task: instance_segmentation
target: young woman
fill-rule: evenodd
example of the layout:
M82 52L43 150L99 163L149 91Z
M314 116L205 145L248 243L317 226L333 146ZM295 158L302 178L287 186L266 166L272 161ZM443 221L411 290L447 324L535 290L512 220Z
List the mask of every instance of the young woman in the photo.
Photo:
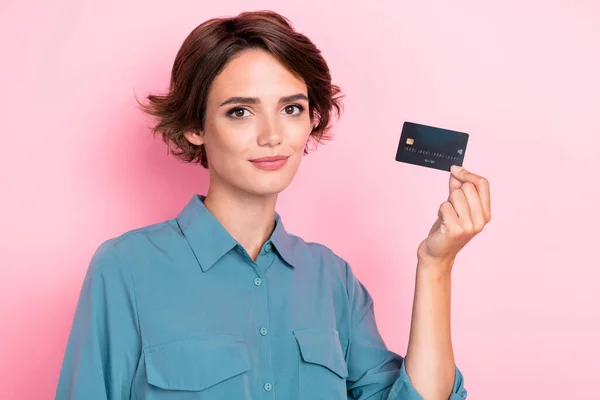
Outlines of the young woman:
M463 169L450 173L450 196L439 208L438 219L417 250L416 285L409 345L405 358L387 349L376 327L372 298L345 261L321 244L309 243L287 232L275 209L278 195L293 180L310 140L326 140L331 116L340 110L340 89L331 83L330 72L318 49L304 36L294 31L285 18L273 12L245 12L234 18L212 19L197 27L184 42L175 60L168 94L149 96L144 109L158 119L154 131L161 134L173 153L186 162L197 162L209 169L210 183L206 196L195 193L176 218L124 233L101 244L92 258L79 299L55 398L84 400L107 399L285 399L466 399L461 372L455 367L450 332L450 274L457 253L490 219L489 185L485 179Z

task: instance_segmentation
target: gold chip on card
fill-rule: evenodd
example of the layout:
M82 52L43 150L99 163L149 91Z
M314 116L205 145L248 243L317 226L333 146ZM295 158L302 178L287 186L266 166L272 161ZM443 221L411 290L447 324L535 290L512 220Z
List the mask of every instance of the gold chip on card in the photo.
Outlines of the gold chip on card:
M407 138L406 140L406 144L409 145L413 145L414 143L414 139L412 138Z

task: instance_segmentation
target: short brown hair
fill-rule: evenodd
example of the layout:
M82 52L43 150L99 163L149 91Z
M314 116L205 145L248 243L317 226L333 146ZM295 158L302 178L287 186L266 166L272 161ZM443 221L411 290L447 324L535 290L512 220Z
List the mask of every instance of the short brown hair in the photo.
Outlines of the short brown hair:
M149 105L140 104L142 110L158 119L157 123L152 129L153 134L161 134L164 141L174 155L185 162L197 162L208 169L208 163L204 145L197 146L189 142L183 134L188 131L203 131L205 115L208 92L213 81L233 56L244 50L255 48L266 50L294 74L303 79L307 86L309 102L309 113L311 120L318 123L310 134L313 140L320 142L331 138L329 124L334 108L339 118L342 106L339 86L332 85L330 71L319 49L306 37L293 29L288 19L273 11L254 11L241 13L235 17L210 19L195 28L184 41L176 56L171 73L170 89L166 95L147 95ZM303 151L308 154L308 148Z

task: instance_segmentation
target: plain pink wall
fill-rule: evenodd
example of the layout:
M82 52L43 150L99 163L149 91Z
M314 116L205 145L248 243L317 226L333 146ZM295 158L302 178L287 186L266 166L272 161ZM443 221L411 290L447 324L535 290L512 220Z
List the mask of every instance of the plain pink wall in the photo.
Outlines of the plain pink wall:
M273 9L287 16L322 49L336 81L347 95L343 117L335 128L337 138L306 158L295 181L280 197L279 209L289 230L309 240L323 242L348 260L375 297L379 327L390 348L404 355L408 336L417 247L435 219L439 204L447 198L448 173L397 163L394 157L403 121L408 120L470 132L465 167L490 179L494 220L459 255L453 273L453 337L457 362L464 374L471 399L597 399L600 371L600 256L600 198L600 5L590 1L415 2L403 1L161 1L3 1L0 5L0 106L2 134L0 217L0 396L4 399L52 399L77 298L91 255L102 241L134 228L173 217L194 192L206 192L207 172L166 156L164 144L148 135L148 120L136 109L134 96L166 88L173 59L184 37L203 20L251 9Z

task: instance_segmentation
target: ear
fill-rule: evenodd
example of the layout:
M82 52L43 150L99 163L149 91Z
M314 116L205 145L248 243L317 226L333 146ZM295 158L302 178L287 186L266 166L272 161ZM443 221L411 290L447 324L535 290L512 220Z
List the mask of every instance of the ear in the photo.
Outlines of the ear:
M317 117L314 117L311 121L312 128L313 132L317 127L319 125L320 121Z
M185 138L191 143L198 146L204 144L203 132L199 130L194 130L196 131L186 131L184 134Z

